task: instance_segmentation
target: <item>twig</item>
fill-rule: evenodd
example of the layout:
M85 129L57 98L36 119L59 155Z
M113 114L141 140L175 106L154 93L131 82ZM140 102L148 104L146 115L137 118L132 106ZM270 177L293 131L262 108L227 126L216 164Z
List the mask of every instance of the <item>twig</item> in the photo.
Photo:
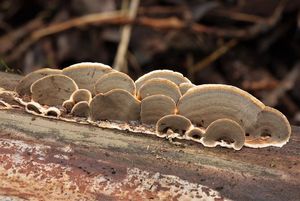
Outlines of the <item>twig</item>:
M234 47L238 44L238 40L234 39L232 39L226 43L216 50L211 54L207 57L196 64L191 68L192 73L194 73L200 71L215 61Z
M266 105L273 106L277 105L278 99L282 97L285 93L287 91L293 87L299 75L300 71L300 62L293 67L293 68L278 85L279 86L267 95L263 100L263 101Z
M131 35L132 25L128 24L130 25L125 25L122 30L121 36L121 40L119 44L116 56L114 62L113 67L117 70L124 72L128 72L128 69L126 59L126 55L130 38ZM129 20L133 20L136 16L139 4L139 0L132 0L130 6L129 10L128 15Z
M196 33L204 33L211 34L216 36L225 37L231 37L248 39L260 33L268 30L274 26L279 20L286 3L286 0L282 0L279 4L270 18L266 19L266 23L261 24L259 23L254 25L247 29L226 29L214 27L211 27L197 23L188 23L185 21L181 20L176 17L172 17L161 19L145 17L140 17L135 20L125 15L120 11L115 11L95 14L91 14L69 20L64 22L56 23L52 24L45 28L43 28L33 32L30 36L17 46L13 52L5 57L6 62L10 62L15 60L29 48L29 47L42 38L48 36L70 29L89 25L108 24L124 25L125 24L138 24L143 26L147 26L156 29L171 29L180 30L185 29L190 30Z

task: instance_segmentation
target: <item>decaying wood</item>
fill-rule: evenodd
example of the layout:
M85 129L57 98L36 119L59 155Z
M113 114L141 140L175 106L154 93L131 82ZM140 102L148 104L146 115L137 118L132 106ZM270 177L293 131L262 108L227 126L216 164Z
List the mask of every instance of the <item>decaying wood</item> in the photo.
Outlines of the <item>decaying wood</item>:
M297 200L300 196L299 190L300 180L300 128L294 126L292 136L289 143L281 148L272 147L261 149L242 148L239 152L224 148L206 148L198 144L183 141L181 146L176 146L165 140L143 134L138 134L109 129L104 129L91 126L48 119L31 115L15 109L16 110L0 110L0 195L14 198L31 199L47 198L48 200L59 199L116 200L125 199L139 200L144 199L172 199L177 200L196 193L196 198L225 198L237 200ZM2 80L8 75L0 73L0 87L14 88L14 82L3 84ZM217 190L221 196L216 195Z

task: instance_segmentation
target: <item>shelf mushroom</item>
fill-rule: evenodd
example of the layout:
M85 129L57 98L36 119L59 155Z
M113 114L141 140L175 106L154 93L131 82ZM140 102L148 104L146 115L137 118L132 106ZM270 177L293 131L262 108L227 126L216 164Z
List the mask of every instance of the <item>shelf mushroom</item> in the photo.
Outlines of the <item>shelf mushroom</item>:
M16 87L15 90L20 96L29 95L31 95L30 88L33 83L39 79L44 77L48 75L61 74L62 74L62 71L58 69L44 68L37 70L28 74L23 78L20 81Z
M78 117L89 117L90 112L89 103L86 101L79 101L81 102L77 102L74 106L71 111L71 114Z
M194 141L201 142L200 140L201 140L205 132L205 129L197 127L192 127L192 128L186 131L185 136L186 139L190 139Z
M138 93L137 97L142 100L147 97L153 95L160 94L168 96L173 99L176 104L181 96L181 93L178 86L174 83L173 82L166 79L160 78L154 78L149 80L148 80L142 85L138 91Z
M110 72L113 71L111 67L103 64L101 63L83 62L81 63L75 64L63 69L62 72L65 75L73 79L76 83L80 89L86 89L93 93L94 86L96 82L99 78L105 74Z
M143 84L147 81L154 78L162 78L171 81L177 85L181 84L182 83L191 83L189 79L183 76L181 73L170 70L154 70L142 76L135 81L137 92Z
M32 84L31 87L32 100L37 102L40 104L44 105L53 106L62 105L65 100L68 100L71 95L74 91L78 89L78 88L75 82L70 78L64 75L60 75L58 74L56 75L49 75L39 79Z
M156 131L157 135L161 136L173 134L177 134L175 136L178 138L182 139L187 130L189 130L192 126L192 124L190 120L185 117L180 115L176 115L172 114L173 115L167 115L159 119L156 124Z
M180 99L178 103L178 113L186 117L192 121L192 123L196 124L197 126L206 128L209 124L218 119L225 118L231 119L239 123L239 124L247 129L252 127L256 120L258 113L262 111L265 106L259 100L252 96L248 93L236 87L231 86L227 85L217 84L204 84L192 88L187 91Z
M288 142L291 134L291 127L286 117L282 113L275 109L270 107L266 106L263 111L261 111L258 115L254 130L250 131L246 134L246 139L245 146L255 148L260 148L270 146L282 147L284 145Z
M94 90L95 94L104 93L114 89L123 89L134 95L136 94L136 89L134 81L126 74L125 73L114 71L116 72L111 72L104 75L99 79L97 81L94 87Z
M147 97L141 101L141 119L142 123L147 124L156 124L157 121L164 116L171 114L175 114L176 112L176 104L173 99L168 96L159 94L155 95L153 95Z
M205 134L203 135L202 142L204 146L210 147L214 147L218 145L235 149L236 150L240 150L243 146L245 142L245 133L243 128L236 122L232 120L228 119L218 119L210 124L207 128Z
M122 89L113 89L106 93L102 94L101 93L95 96L90 103L90 114L91 120L95 121L100 120L115 120L126 121L124 122L139 120L140 114L140 102L131 94L127 91Z
M73 92L70 98L70 100L72 100L75 104L82 101L85 101L89 103L91 101L92 97L92 95L90 91L86 89L77 89L77 90Z

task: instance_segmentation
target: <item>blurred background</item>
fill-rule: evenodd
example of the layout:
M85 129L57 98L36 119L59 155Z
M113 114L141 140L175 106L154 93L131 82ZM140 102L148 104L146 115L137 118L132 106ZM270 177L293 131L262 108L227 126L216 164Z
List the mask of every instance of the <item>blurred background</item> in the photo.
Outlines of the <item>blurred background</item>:
M53 0L0 0L0 71L24 74L44 67L63 68L75 63L84 61L99 62L110 65L119 70L127 73L134 79L149 71L164 68L181 72L196 84L211 83L220 83L238 86L256 96L266 104L282 111L293 124L300 125L300 0L294 0L192 0L188 1L178 0L74 0L67 1Z

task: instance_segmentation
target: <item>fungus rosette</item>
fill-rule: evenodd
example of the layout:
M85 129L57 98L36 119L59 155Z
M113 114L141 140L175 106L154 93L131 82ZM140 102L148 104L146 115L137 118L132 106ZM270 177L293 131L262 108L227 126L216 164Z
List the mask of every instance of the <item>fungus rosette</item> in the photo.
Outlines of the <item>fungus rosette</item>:
M288 142L291 134L291 127L285 116L276 109L266 106L250 94L234 86L218 84L205 84L196 86L180 73L169 70L155 70L144 75L134 81L126 74L117 71L106 65L99 63L84 62L72 65L62 70L45 68L31 73L21 79L15 90L23 100L32 99L28 102L22 101L27 112L36 115L50 116L54 118L59 118L65 114L69 114L68 118L81 117L96 122L105 120L130 123L133 121L141 126L149 125L155 128L156 135L160 137L174 138L190 140L201 143L208 147L222 146L239 150L244 146L255 148L274 146L280 147Z

